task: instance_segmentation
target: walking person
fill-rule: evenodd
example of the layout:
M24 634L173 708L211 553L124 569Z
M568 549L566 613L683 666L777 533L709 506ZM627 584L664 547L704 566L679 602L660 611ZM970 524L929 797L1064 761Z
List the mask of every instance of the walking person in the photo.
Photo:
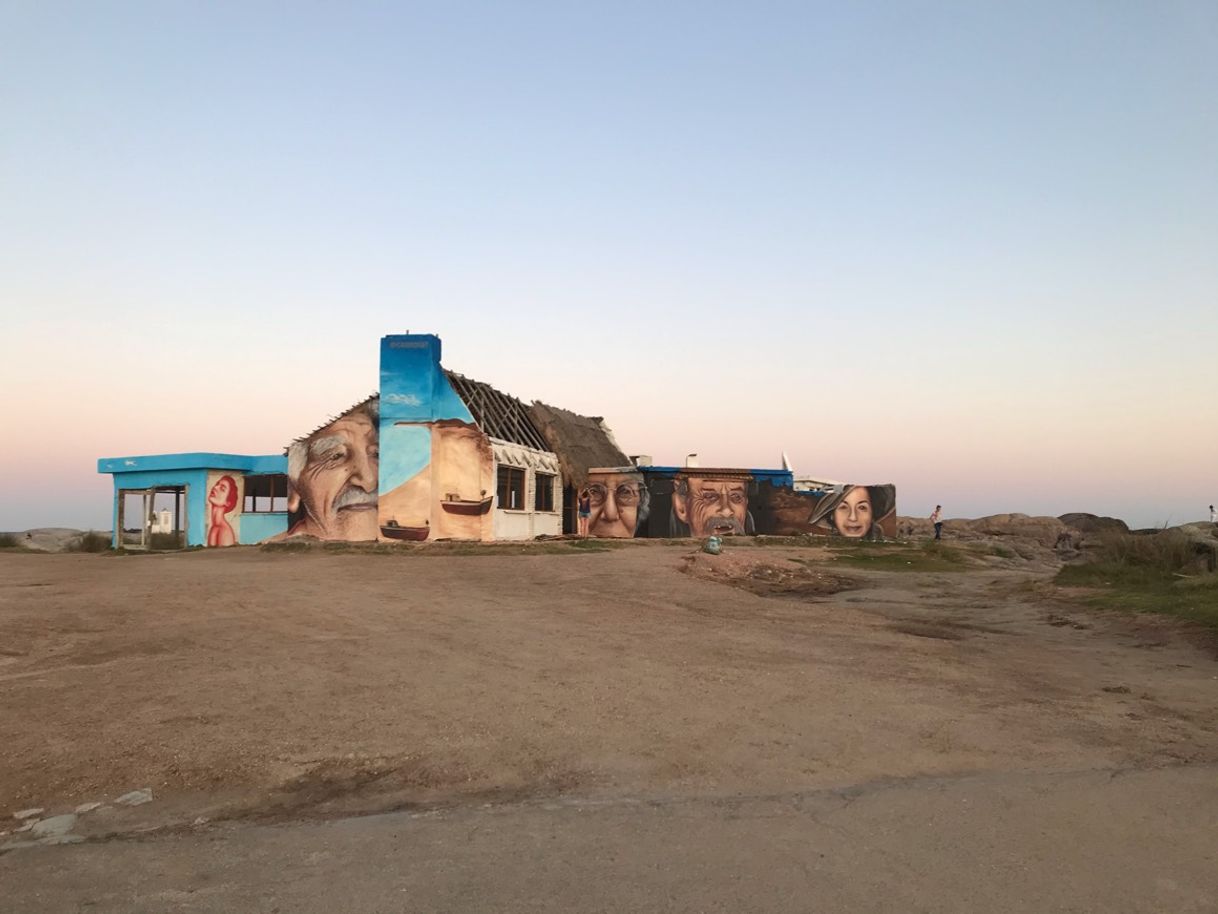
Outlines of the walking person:
M579 534L581 538L587 538L589 531L589 521L591 509L591 501L589 492L586 488L580 492L578 500L578 524Z
M1212 503L1209 507L1210 515L1210 522L1213 524L1218 522L1218 512L1216 512L1215 507Z
M930 519L934 527L935 534L934 538L936 541L941 540L941 536L943 524L942 519L942 509L941 505L936 505L936 507L930 516Z

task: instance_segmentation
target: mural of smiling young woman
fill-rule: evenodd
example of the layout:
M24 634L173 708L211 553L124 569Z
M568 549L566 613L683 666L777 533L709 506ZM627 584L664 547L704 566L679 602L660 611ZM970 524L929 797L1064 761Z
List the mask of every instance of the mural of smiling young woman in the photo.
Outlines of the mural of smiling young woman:
M808 521L809 527L848 538L881 541L885 538L883 524L892 524L895 497L892 486L848 485L840 492L823 496L817 504Z

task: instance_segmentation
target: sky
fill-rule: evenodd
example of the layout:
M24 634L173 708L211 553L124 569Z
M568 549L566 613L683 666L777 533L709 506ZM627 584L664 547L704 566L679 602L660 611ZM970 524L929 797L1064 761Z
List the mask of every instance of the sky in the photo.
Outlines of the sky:
M95 472L97 457L196 451L269 454L376 389L379 337L401 331L441 335L446 366L520 396L607 418L624 450L674 464L696 451L703 465L777 466L785 450L798 474L897 486L899 513L924 516L939 502L948 516L1085 511L1122 517L1137 527L1202 519L1218 490L1218 4L1205 2L749 2L135 3L0 0L0 420L0 531L40 526L109 527L111 481Z

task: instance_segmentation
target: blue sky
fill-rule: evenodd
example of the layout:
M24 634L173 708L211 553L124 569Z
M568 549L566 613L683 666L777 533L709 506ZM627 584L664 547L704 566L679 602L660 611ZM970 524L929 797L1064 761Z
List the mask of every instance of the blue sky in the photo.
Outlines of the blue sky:
M96 456L202 450L269 453L376 388L379 336L408 330L440 333L448 366L517 394L606 417L626 449L674 462L692 450L719 464L774 465L785 449L801 472L898 485L898 510L921 515L941 501L950 514L1090 510L1148 524L1199 517L1218 496L1218 332L1218 7L1211 3L615 4L0 3L0 355L5 371L4 426L41 431L0 442L0 529L106 523L109 482L94 473Z

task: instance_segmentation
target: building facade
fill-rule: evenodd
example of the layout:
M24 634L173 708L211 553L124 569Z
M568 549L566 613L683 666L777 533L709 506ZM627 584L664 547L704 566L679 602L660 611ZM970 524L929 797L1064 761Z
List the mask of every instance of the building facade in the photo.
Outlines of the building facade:
M541 403L527 404L488 385L443 368L440 338L428 335L388 335L381 340L379 391L289 444L282 455L254 456L202 453L100 459L98 469L114 476L114 546L141 548L236 545L301 536L337 541L524 540L580 531L580 505L587 507L587 534L600 538L819 533L877 540L895 534L894 487L838 485L829 490L799 491L790 468L757 469L650 466L650 458L629 458L621 451L604 421Z

